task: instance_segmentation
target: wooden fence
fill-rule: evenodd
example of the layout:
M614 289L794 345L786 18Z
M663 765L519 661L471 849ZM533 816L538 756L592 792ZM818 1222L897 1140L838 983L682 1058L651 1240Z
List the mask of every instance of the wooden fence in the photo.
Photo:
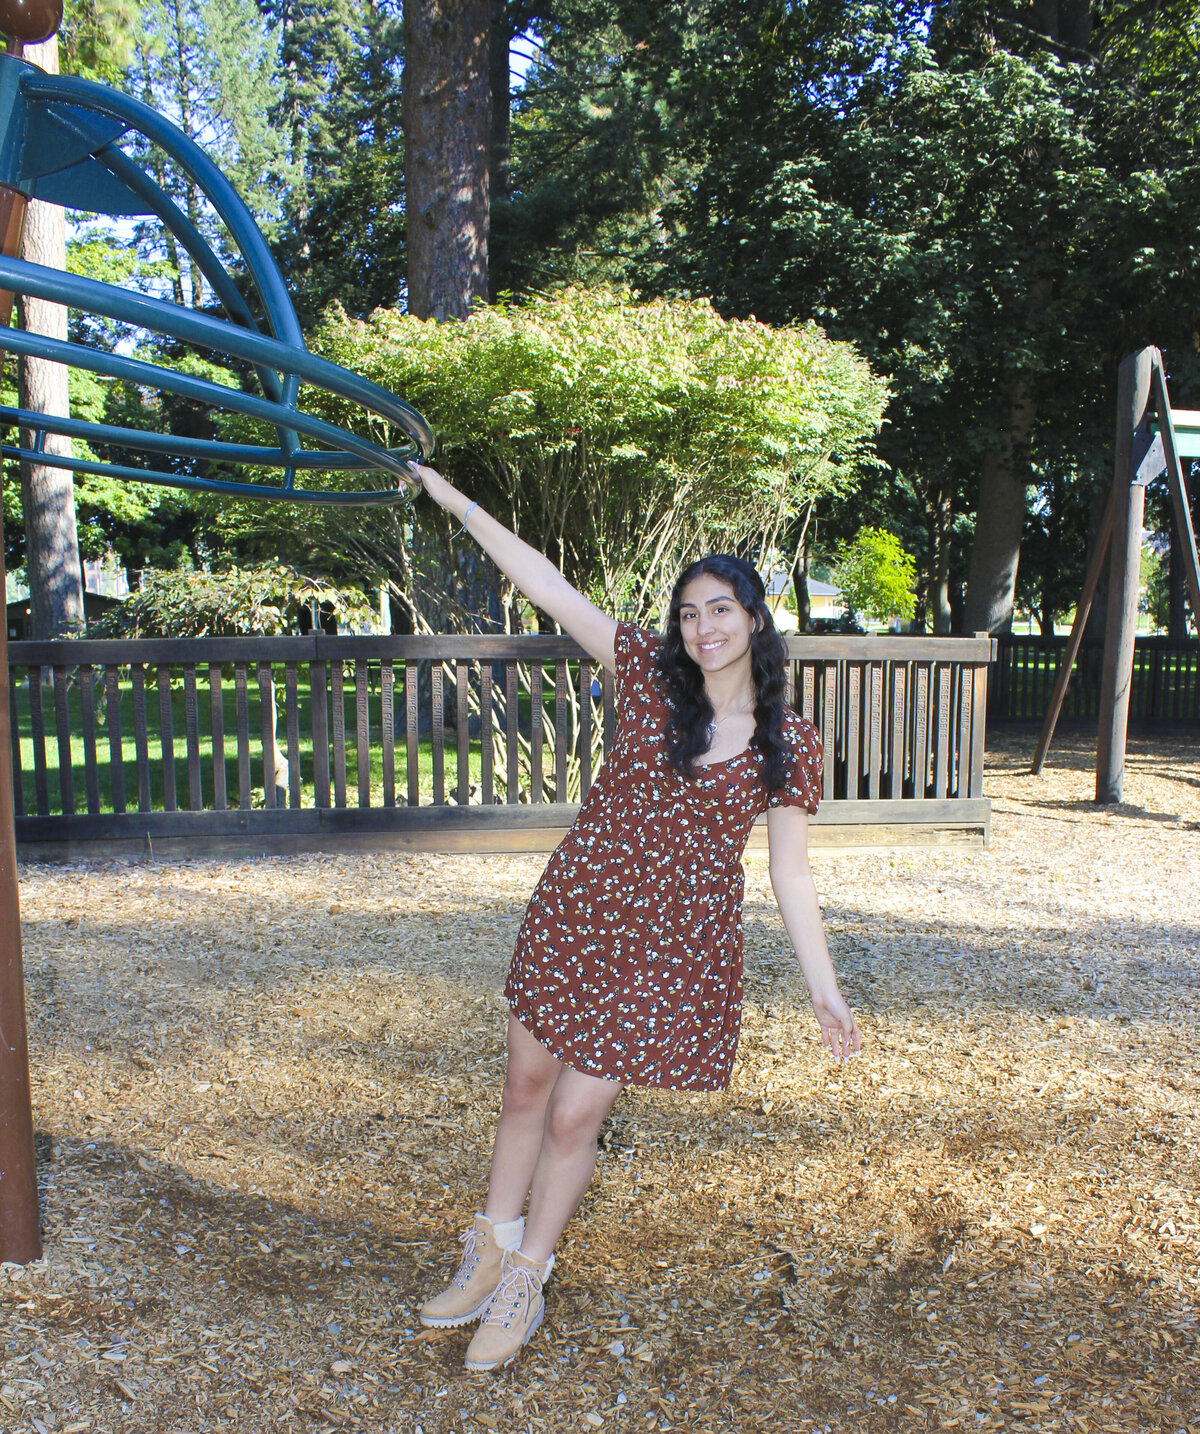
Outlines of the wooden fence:
M595 777L615 731L613 679L567 639L556 637L333 637L316 633L304 637L11 643L9 647L17 840L24 858L159 851L272 851L378 846L492 851L545 849L560 839ZM982 785L988 639L808 637L790 640L789 698L819 729L826 752L823 799L813 832L820 844L986 839L990 810Z
M1164 637L1144 637L1136 639L1131 687L1130 721L1146 726L1200 725L1200 642L1180 642ZM997 652L988 687L988 718L992 723L1019 722L1040 723L1045 715L1067 645L1067 637L1008 635L997 638ZM1103 648L1100 643L1082 644L1059 723L1084 725L1098 721Z

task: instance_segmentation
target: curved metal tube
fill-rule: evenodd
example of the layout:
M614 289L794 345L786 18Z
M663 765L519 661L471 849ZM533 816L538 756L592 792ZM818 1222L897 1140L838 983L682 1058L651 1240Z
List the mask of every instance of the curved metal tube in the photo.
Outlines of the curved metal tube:
M0 444L0 456L11 460L32 462L42 466L119 478L201 492L215 492L256 501L284 501L340 507L369 506L392 504L400 497L411 502L411 493L389 488L344 493L334 490L308 490L292 488L272 488L261 484L229 482L87 460Z
M401 449L385 449L327 422L243 392L116 354L96 352L68 342L13 329L0 331L0 346L14 353L32 355L113 378L173 392L180 396L263 420L275 428L284 424L326 443L342 444L350 452L367 460L373 467L387 471L408 482L412 481L410 462L420 452L417 443ZM288 497L287 489L263 489L269 496ZM13 421L16 410L0 407L0 417ZM64 459L60 466L70 466L75 460ZM306 495L306 501L317 501L315 495Z
M234 239L245 260L273 332L284 342L303 345L302 332L289 296L258 227L234 187L208 155L171 122L144 103L98 83L70 76L50 75L31 66L21 77L22 94L44 103L65 103L103 114L138 131L167 154L195 178Z
M259 332L258 324L240 292L203 236L153 178L114 143L96 152L94 159L104 165L138 197L175 237L198 266L232 321L254 332ZM278 376L273 370L260 365L256 370L266 396L278 402L284 401Z
M251 362L267 364L276 371L323 388L390 419L407 432L424 455L432 452L435 440L431 428L419 412L387 390L305 349L175 305L25 261L0 256L0 287L109 317ZM211 383L204 401L220 404L224 395L241 394L238 390ZM278 412L280 405L272 405L277 411L268 421L302 431L300 424L290 422L291 408ZM15 347L16 330L0 328L0 349L29 352ZM143 363L144 376L138 382L156 382L168 371ZM77 354L89 352L76 345L66 345ZM43 340L47 345L60 341Z
M282 467L286 464L309 471L358 471L375 469L374 462L342 450L298 450L294 452L259 445L234 443L97 423L89 420L49 415L26 409L7 409L0 407L0 415L23 428L40 433L56 433L94 443L125 447L138 451L214 462ZM402 458L412 450L408 446L400 450L389 450Z

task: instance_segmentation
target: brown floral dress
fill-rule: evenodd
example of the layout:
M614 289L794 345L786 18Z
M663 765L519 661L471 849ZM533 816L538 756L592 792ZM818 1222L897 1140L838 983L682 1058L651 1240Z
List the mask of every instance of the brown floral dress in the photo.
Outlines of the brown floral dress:
M769 795L760 781L761 756L750 749L687 780L668 764L664 731L668 712L654 664L658 638L629 623L619 623L616 641L617 731L612 749L573 826L552 855L527 907L504 992L517 1019L560 1061L582 1072L632 1084L694 1090L726 1088L738 1041L742 993L742 854L754 821L768 806L799 805L815 813L820 792L822 751L814 726L789 710L784 727L796 757L787 786Z

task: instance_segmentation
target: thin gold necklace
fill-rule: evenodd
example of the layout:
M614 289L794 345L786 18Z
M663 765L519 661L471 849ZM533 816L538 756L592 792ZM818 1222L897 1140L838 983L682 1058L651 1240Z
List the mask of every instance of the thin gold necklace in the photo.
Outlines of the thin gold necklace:
M706 731L707 741L711 746L720 725L730 717L744 714L753 710L756 704L753 700L748 704L736 710L727 712L719 718L715 717L708 723Z

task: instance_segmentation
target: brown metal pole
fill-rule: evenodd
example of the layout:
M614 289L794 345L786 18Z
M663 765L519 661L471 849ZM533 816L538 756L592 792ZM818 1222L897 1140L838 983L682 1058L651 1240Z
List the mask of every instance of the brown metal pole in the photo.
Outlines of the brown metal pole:
M0 625L0 1261L24 1264L39 1258L42 1252L34 1150L14 820L7 621ZM2 516L0 512L0 588L6 588Z
M41 1249L27 1043L24 981L20 924L19 889L16 870L6 609L0 633L0 1260L23 1264L40 1257ZM6 186L0 186L0 244L6 257L20 255L26 204L25 196ZM10 323L13 299L12 291L0 291L0 323ZM2 510L0 506L0 583L7 603ZM10 35L7 53L20 55L21 42Z
M1135 646L1144 508L1144 488L1134 481L1133 449L1135 432L1147 421L1153 370L1158 353L1148 347L1122 360L1118 374L1117 424L1113 499L1114 513L1106 635L1101 688L1095 801L1112 805L1121 801L1126 748L1129 704Z

